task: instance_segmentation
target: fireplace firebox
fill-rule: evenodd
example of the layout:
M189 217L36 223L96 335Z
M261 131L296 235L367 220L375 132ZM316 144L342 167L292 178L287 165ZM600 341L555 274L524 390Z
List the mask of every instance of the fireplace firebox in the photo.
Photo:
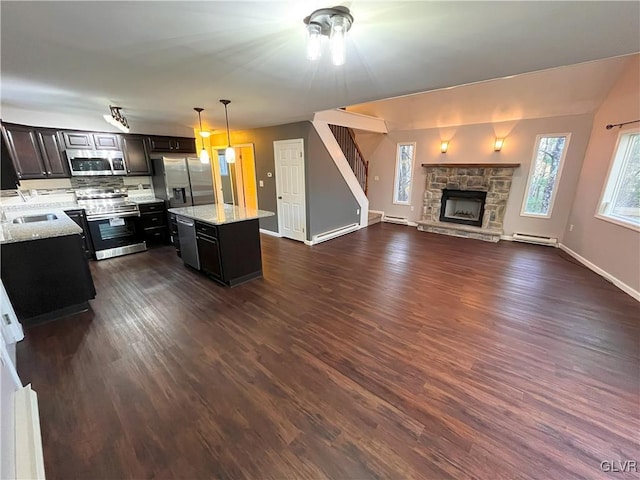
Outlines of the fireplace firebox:
M441 202L440 221L482 227L484 209L487 192L481 191L459 190L443 189Z

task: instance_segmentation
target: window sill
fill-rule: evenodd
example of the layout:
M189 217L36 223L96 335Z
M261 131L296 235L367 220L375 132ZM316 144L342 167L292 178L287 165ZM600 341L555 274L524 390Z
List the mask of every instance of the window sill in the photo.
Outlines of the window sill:
M633 224L616 218L597 213L594 216L594 217L625 228L638 232L640 232L640 225Z
M550 219L551 217L551 213L549 214L537 214L521 212L520 215L522 217L526 217L544 219Z
M393 204L396 205L406 206L410 206L412 205L408 202L399 202L393 201Z

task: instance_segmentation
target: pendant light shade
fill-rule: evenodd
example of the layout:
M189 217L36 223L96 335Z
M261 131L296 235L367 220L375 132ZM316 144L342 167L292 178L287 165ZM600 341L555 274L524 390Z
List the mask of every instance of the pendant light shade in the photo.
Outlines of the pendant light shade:
M202 148L199 156L201 164L208 164L210 160L209 159L209 155L204 145L204 138L202 141ZM204 109L200 107L194 107L194 110L198 113L199 123L200 134L203 138L202 132L201 113Z
M226 125L228 142L228 146L225 151L225 159L227 163L235 163L236 160L235 155L235 151L230 143L230 134L228 118L227 105L232 102L229 100L221 99L220 102L224 105L225 111Z

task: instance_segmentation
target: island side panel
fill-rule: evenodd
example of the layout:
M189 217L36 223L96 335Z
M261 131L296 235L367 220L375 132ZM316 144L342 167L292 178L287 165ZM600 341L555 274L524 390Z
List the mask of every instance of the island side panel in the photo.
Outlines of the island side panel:
M258 218L244 221L225 224L218 226L224 281L231 286L262 275L261 249Z

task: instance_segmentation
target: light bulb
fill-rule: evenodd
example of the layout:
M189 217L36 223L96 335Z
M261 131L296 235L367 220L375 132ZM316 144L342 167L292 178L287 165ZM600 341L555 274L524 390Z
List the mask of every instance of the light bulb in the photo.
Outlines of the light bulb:
M199 135L204 138L208 138L211 134L211 132L207 131L201 131L200 130Z
M209 155L206 149L203 147L200 153L200 156L199 156L201 164L208 164L209 162Z
M331 31L330 38L332 62L334 66L342 66L345 62L345 37L348 25L347 24L347 19L339 15L334 15L331 20Z
M234 148L229 146L225 151L225 159L227 163L235 163L236 159L235 156L235 152Z
M311 22L307 26L307 58L313 61L319 59L321 55L321 26L316 23Z

